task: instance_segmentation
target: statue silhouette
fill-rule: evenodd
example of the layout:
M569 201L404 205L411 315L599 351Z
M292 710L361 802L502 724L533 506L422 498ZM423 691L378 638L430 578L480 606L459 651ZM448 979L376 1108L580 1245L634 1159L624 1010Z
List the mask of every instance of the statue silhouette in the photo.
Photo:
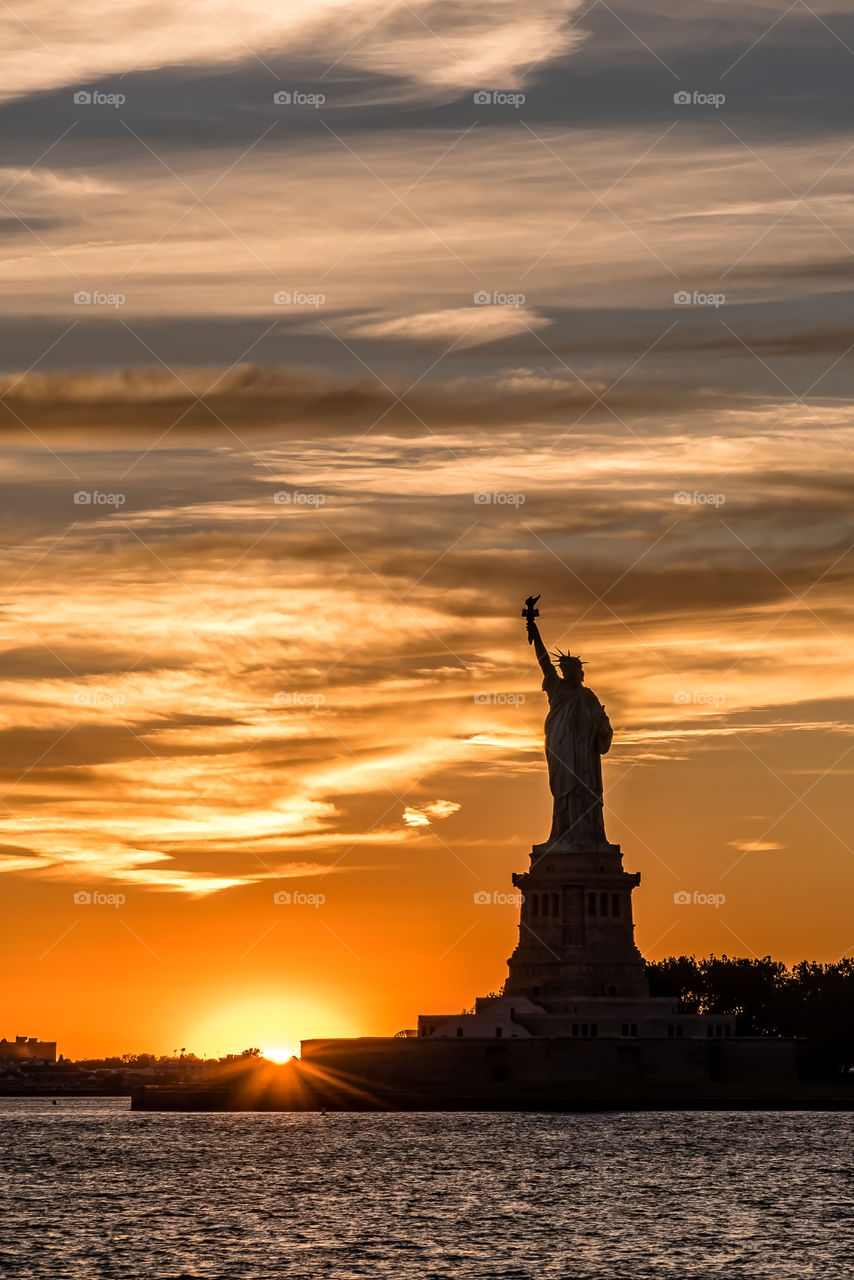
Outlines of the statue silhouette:
M542 640L536 621L538 596L527 598L522 615L526 620L528 639L533 645L544 676L542 687L548 696L549 710L545 723L545 748L554 807L550 843L591 845L608 843L604 828L601 758L610 748L613 732L604 707L592 691L584 687L583 663L576 655L557 653L558 672Z

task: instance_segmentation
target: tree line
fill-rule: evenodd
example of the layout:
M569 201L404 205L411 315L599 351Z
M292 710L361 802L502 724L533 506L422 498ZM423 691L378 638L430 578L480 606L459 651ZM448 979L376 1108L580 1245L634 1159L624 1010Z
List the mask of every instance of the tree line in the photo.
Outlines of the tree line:
M684 955L646 963L651 995L677 997L683 1012L731 1014L736 1018L736 1035L790 1037L802 1038L801 1062L806 1073L817 1076L838 1075L854 1068L854 960L848 958L828 964L804 960L790 968L769 956L753 959L711 955L703 958Z

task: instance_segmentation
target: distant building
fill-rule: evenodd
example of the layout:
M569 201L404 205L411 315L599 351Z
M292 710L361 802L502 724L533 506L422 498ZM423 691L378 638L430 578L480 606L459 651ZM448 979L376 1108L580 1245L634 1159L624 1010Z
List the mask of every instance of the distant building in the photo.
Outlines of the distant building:
M16 1036L14 1041L9 1041L4 1038L0 1040L0 1061L39 1061L56 1062L57 1054L57 1042L42 1042L34 1037Z

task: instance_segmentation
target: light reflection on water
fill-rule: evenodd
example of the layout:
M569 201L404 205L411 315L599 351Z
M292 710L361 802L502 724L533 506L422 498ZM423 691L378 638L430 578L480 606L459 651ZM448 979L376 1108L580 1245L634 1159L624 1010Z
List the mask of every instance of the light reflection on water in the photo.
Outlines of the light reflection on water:
M163 1280L185 1276L265 1280L278 1276L417 1280L438 1276L593 1280L726 1277L730 1280L842 1280L854 1249L851 1226L854 1119L847 1113L406 1114L132 1114L125 1099L49 1100L0 1099L0 1273L10 1277Z

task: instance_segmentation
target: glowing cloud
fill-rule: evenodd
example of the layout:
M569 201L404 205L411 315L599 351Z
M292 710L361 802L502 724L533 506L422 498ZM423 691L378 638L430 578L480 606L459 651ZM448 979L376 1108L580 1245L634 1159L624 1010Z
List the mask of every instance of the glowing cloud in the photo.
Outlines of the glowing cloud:
M409 826L415 828L431 826L431 819L442 819L447 818L460 810L461 806L457 803L445 800L439 800L419 806L408 806L403 813L403 821Z
M510 0L474 0L463 8L450 0L412 0L406 5L390 7L375 0L310 0L310 4L278 0L209 0L203 5L177 6L174 16L141 0L129 0L118 8L104 0L84 0L70 9L59 0L28 0L14 12L8 7L0 20L0 38L8 53L4 95L10 97L99 78L101 91L117 92L128 73L184 64L206 67L256 61L269 70L283 51L314 62L318 77L342 61L433 90L477 89L483 80L504 90L515 83L518 71L579 41L580 35L566 31L567 0L546 0L529 13Z

